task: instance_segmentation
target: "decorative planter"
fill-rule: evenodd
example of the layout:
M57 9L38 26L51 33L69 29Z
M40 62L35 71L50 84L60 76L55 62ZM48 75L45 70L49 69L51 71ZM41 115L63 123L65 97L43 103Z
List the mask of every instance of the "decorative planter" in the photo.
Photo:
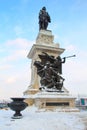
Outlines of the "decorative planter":
M12 118L17 119L18 119L22 118L22 114L20 112L25 109L28 105L28 104L24 102L25 98L10 98L14 101L10 103L8 103L8 108L9 106L11 110L12 109L14 112L15 110L15 113Z

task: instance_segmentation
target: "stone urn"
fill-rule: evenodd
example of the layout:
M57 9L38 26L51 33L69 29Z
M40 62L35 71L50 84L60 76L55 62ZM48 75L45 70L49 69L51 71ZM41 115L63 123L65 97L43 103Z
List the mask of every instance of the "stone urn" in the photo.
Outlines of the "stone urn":
M28 105L25 101L24 103L25 98L11 98L13 101L10 103L8 103L8 107L10 107L10 110L11 108L14 112L15 110L15 113L12 118L14 119L18 119L22 118L22 114L20 112L24 110Z

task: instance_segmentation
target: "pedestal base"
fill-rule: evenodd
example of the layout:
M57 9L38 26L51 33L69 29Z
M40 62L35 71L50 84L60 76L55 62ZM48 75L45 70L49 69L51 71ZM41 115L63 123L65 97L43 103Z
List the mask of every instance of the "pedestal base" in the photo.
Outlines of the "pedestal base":
M75 100L76 98L66 93L59 93L53 92L55 93L45 92L40 92L34 95L34 102L36 107L38 107L38 109L42 109L54 111L54 110L59 109L61 111L80 111L76 108L75 107Z

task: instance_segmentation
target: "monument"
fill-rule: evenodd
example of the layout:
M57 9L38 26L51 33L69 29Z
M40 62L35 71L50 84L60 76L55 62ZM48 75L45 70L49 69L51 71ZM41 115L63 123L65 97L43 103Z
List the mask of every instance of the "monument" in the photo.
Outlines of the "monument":
M61 54L66 50L63 48L61 48L59 43L54 43L54 35L53 35L51 30L47 30L48 24L49 23L51 22L51 19L47 11L46 12L46 7L44 7L40 10L39 15L39 31L38 35L36 39L36 43L34 44L33 45L27 57L30 59L32 59L31 66L31 82L24 94L28 98L27 101L30 104L28 105L34 104L39 108L52 109L52 110L57 108L75 108L75 97L74 97L70 95L68 90L64 87L64 83L65 77L62 77L62 64L65 63L67 57L61 58ZM72 57L71 55L70 57ZM76 109L72 109L74 110Z

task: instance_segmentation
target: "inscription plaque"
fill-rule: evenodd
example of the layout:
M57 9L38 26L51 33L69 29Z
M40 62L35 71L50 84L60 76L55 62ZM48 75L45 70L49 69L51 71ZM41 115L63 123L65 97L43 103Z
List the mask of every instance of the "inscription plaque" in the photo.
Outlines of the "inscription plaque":
M69 106L69 102L46 102L46 106Z

